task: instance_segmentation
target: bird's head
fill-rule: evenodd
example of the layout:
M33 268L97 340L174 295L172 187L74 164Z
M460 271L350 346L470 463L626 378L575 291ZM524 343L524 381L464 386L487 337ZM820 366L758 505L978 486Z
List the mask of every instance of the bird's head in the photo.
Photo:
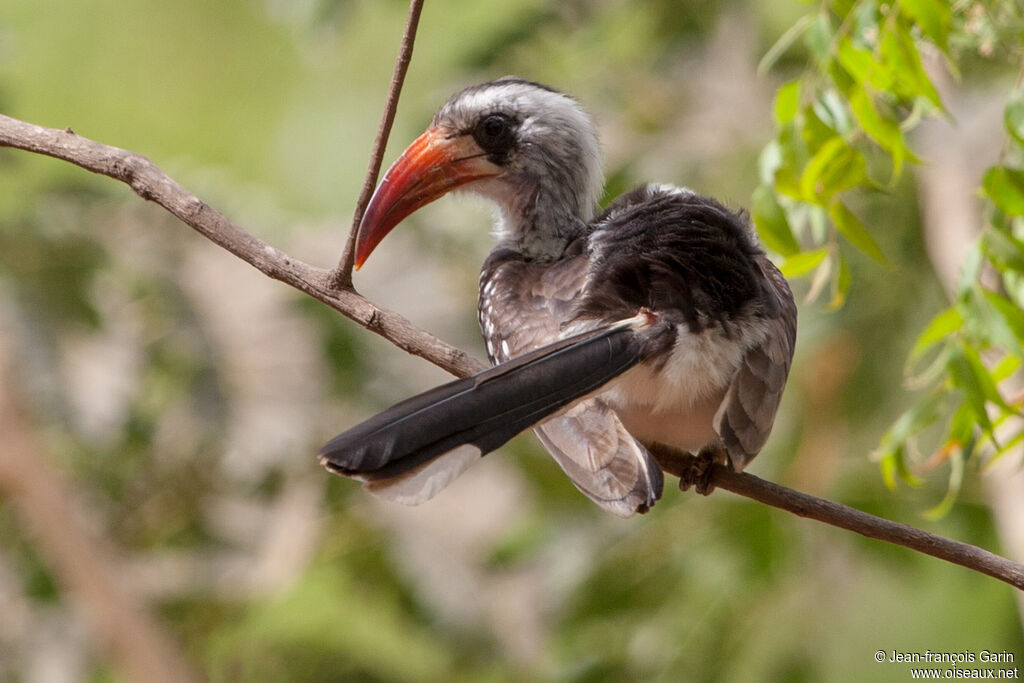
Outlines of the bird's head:
M357 269L392 228L417 209L459 187L489 199L498 207L497 235L500 241L527 252L549 253L580 232L592 216L603 185L600 150L594 122L574 99L549 87L510 77L471 87L451 97L435 115L430 127L401 154L384 176L364 214L358 234L355 259Z

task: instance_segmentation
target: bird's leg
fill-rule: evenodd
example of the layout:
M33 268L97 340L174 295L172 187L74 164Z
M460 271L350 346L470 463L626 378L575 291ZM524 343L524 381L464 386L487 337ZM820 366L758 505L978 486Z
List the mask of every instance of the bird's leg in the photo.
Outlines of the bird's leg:
M728 460L725 449L720 445L706 446L695 456L690 456L686 467L680 474L680 481L679 486L681 491L686 491L693 487L698 494L707 496L716 489L712 480L714 465L719 464L726 464Z
M679 477L684 478L692 467L692 462L695 456L688 452L657 442L645 444L649 452L654 458L663 472Z
M663 470L680 478L679 487L681 491L688 491L692 486L700 495L709 495L715 488L712 480L714 464L726 464L728 461L724 447L718 445L705 447L696 455L659 443L648 444L648 449Z
M712 478L714 465L719 464L724 465L728 463L727 453L722 445L704 447L698 454L694 461L694 475L692 480L697 493L706 496L711 494L715 488Z

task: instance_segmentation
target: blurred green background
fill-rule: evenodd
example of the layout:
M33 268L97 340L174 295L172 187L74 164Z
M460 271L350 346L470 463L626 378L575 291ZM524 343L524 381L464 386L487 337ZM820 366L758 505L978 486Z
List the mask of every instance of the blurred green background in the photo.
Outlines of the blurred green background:
M1020 618L1012 589L975 573L718 492L707 499L677 492L673 482L651 514L626 521L611 518L583 499L529 435L520 437L425 506L408 509L385 504L318 467L314 454L325 439L395 401L447 377L226 254L123 186L60 162L0 148L0 331L16 362L14 381L50 461L69 478L89 515L84 524L117 546L121 581L147 600L199 670L213 680L476 681L905 680L909 667L874 662L875 651L1024 651ZM396 0L137 0L6 0L0 7L0 112L139 152L238 223L297 258L329 268L340 254L397 51L408 3ZM794 0L484 1L428 1L385 164L422 130L440 101L467 84L513 73L570 91L593 113L602 131L611 196L642 180L672 181L744 207L758 181L756 156L770 137L773 89L804 64L796 47L768 75L756 72L761 55L808 7ZM891 419L912 399L901 386L903 359L916 334L945 299L924 246L918 180L912 171L891 193L867 198L862 209L894 268L851 253L854 281L847 305L838 312L803 306L797 360L773 439L750 471L802 490L1004 553L983 488L974 472L953 512L936 522L921 514L942 499L945 482L888 492L869 456ZM475 318L476 273L489 244L489 208L456 197L428 207L386 241L355 280L360 292L482 358ZM0 491L0 681L112 680L118 676ZM1014 75L988 63L964 74L974 102L1005 91Z

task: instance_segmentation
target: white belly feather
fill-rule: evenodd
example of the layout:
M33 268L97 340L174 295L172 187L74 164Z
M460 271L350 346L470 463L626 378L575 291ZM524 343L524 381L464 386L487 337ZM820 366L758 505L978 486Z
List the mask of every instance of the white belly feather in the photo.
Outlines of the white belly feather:
M759 323L726 336L719 327L708 328L696 336L681 326L669 359L662 365L654 362L639 365L625 373L600 395L615 409L627 430L643 443L656 442L695 452L718 437L713 426L715 416L727 389L749 348L761 343L765 332Z

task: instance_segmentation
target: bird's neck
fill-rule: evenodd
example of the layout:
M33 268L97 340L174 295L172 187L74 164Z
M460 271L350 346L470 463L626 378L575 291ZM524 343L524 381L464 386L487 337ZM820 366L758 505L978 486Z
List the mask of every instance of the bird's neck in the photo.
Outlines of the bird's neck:
M512 249L533 260L550 260L558 258L572 241L586 234L595 209L593 199L568 196L561 192L547 192L537 188L534 192L517 194L516 201L500 203L495 225L495 233L499 246Z

